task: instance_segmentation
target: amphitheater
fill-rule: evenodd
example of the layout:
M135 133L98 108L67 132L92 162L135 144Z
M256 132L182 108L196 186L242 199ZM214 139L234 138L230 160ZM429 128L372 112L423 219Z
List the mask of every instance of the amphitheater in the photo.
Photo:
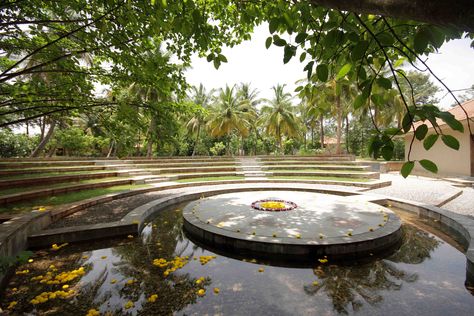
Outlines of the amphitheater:
M380 194L393 183L384 176L381 180L380 170L389 172L391 165L368 161L356 161L352 155L322 155L316 156L200 157L138 158L116 159L78 159L0 160L0 256L12 258L27 249L42 249L67 243L93 242L107 239L140 236L162 210L189 203L182 211L183 227L189 239L217 253L225 249L225 256L246 255L253 257L312 258L329 257L333 259L351 257L362 258L398 246L402 237L400 214L423 219L433 226L456 239L466 256L466 286L474 283L474 219L439 207L458 197L461 190L444 192L447 196L432 194L432 198L439 197L442 201L428 204L414 201L404 194L397 197ZM264 208L253 207L260 202L260 191L282 205L298 206L297 211L280 212L270 219ZM2 274L2 283L8 282L12 271Z

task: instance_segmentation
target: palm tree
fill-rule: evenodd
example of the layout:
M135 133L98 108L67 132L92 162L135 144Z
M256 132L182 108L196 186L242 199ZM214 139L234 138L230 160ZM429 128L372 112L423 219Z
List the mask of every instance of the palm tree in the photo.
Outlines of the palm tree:
M208 93L205 88L201 83L198 87L192 86L192 94L189 98L194 105L198 106L190 120L187 122L186 126L188 130L196 135L196 138L192 154L193 157L196 153L196 149L199 143L202 127L206 122L206 111L210 104L211 100L214 91L212 88Z
M215 104L211 111L209 118L208 125L212 137L227 136L226 145L227 154L230 154L230 137L233 132L236 131L244 137L248 135L249 130L254 114L248 103L244 101L236 95L235 85L231 87L227 86L225 89L221 89L215 101Z
M242 101L248 105L249 110L253 111L253 115L255 116L255 120L251 120L250 129L254 136L254 155L258 154L257 153L257 143L258 133L257 124L258 112L257 105L263 101L258 97L259 91L256 89L252 89L250 83L241 83L237 94ZM242 149L243 147L243 139L242 141Z
M299 131L298 120L294 112L294 109L291 102L292 97L290 93L283 92L285 85L278 84L272 88L275 95L272 100L266 100L268 104L262 108L262 114L260 121L269 135L273 135L277 140L278 146L280 153L282 149L281 146L282 136L284 135L288 137L294 137L299 135Z
M159 88L152 86L143 86L137 83L132 83L126 91L127 95L146 105L149 111L147 111L150 116L149 126L148 130L146 134L147 144L147 152L146 157L151 157L153 152L153 147L155 139L155 135L157 128L157 118L156 109L160 103L165 102L165 98Z

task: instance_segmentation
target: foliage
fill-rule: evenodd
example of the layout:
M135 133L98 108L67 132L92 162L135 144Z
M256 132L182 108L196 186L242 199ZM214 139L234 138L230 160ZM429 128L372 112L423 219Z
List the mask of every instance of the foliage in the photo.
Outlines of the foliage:
M253 152L258 147L260 127L256 125L258 99L252 89L243 85L240 89L228 88L221 91L219 105L214 106L209 116L200 110L194 111L192 102L181 102L186 88L182 70L188 67L193 53L203 56L217 68L228 60L222 53L222 46L232 46L249 38L254 26L268 21L270 34L264 45L281 47L285 64L295 57L299 58L308 79L296 89L301 98L309 100L324 86L330 86L334 98L324 111L320 109L318 115L331 114L337 118L336 135L340 145L343 116L370 115L377 133L371 140L369 150L371 154L389 159L394 156L393 137L415 128L414 122L443 120L454 130L460 130L458 122L448 114L433 107L430 86L424 75L413 75L405 71L407 64L433 75L438 82L444 85L425 63L425 56L434 52L449 40L465 37L474 39L473 28L472 19L468 18L472 8L458 3L448 7L454 14L439 10L426 11L439 3L416 2L406 11L406 2L395 2L391 10L387 10L379 3L362 1L355 6L352 2L260 1L107 1L62 0L50 2L32 1L8 1L0 7L1 22L0 27L0 127L29 123L36 124L47 117L52 121L109 111L108 115L120 122L102 136L110 140L108 155L157 154L164 148L169 152L185 153L186 149L175 142L182 141L181 123L187 117L190 130L194 135L194 154L205 132L214 137L235 134L245 137L249 133L254 135ZM293 125L294 115L275 110L273 116L264 111L263 115L271 118L264 131L276 139L277 147L282 151L282 137L297 137L299 124ZM314 129L317 115L302 111L306 130ZM439 138L448 146L455 149L457 143L435 126ZM105 86L111 93L99 93L96 86ZM418 131L418 138L423 142L428 135ZM205 120L211 131L201 131ZM183 115L187 108L195 115ZM436 18L430 15L425 12L436 12ZM227 142L228 153L232 150Z
M11 268L18 264L23 264L27 262L28 260L33 254L31 251L21 251L15 256L1 256L0 259L0 274L4 274Z
M94 147L94 137L86 134L85 135L84 131L77 127L72 127L59 131L56 135L58 144L57 145L58 147L62 147L69 155L74 156L88 156L92 155L91 149Z
M29 155L34 148L36 142L36 138L31 138L26 135L22 134L16 134L11 131L7 129L3 129L5 130L0 130L0 157L8 158L15 157L25 157Z
M216 156L220 156L224 155L226 148L226 146L221 142L216 142L213 147L211 147L209 151L210 151L211 155Z

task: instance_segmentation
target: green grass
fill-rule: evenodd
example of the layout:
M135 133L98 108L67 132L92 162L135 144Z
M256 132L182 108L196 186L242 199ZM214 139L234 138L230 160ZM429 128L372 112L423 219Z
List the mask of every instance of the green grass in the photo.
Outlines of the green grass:
M58 176L78 175L87 174L92 174L96 173L96 174L112 172L117 172L113 170L99 170L97 171L74 171L68 172L70 171L60 172L53 172L37 173L29 174L13 175L9 175L3 176L2 175L1 180L9 180L32 179L41 177Z
M306 169L268 169L268 171L277 173L278 172L316 172L335 173L348 173L346 172L354 173L358 173L367 172L363 170L328 170L316 168L308 169L310 168Z
M71 185L84 184L89 184L96 183L105 182L113 180L127 179L129 177L109 177L105 178L93 179L78 181L74 181L51 184L42 185L27 187L14 188L0 191L0 196L7 195L24 192L33 191L44 189L56 188L67 187Z
M374 179L357 178L337 177L333 177L313 176L272 176L268 178L276 179L280 179L299 180L325 180L336 181L355 182L368 182L374 180Z
M240 180L245 179L244 177L240 176L224 176L220 177L209 177L191 178L175 180L176 182L185 183L192 182L209 181L213 181L232 180Z
M49 209L53 207L78 201L84 200L90 198L132 189L152 187L149 185L122 185L118 186L114 186L106 188L102 188L86 190L57 195L28 201L26 202L11 203L10 205L0 207L0 213L17 213L29 211L39 206L43 206Z

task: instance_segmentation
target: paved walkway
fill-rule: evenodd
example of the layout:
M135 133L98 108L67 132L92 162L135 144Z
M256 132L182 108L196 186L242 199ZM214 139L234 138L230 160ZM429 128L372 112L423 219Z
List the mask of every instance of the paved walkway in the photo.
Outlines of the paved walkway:
M474 189L470 188L465 188L455 187L452 182L444 181L446 180L417 176L410 176L406 179L397 173L389 173L387 174L381 174L381 180L388 180L392 181L392 185L387 187L371 190L369 192L411 200L428 204L436 205L453 212L474 217Z

